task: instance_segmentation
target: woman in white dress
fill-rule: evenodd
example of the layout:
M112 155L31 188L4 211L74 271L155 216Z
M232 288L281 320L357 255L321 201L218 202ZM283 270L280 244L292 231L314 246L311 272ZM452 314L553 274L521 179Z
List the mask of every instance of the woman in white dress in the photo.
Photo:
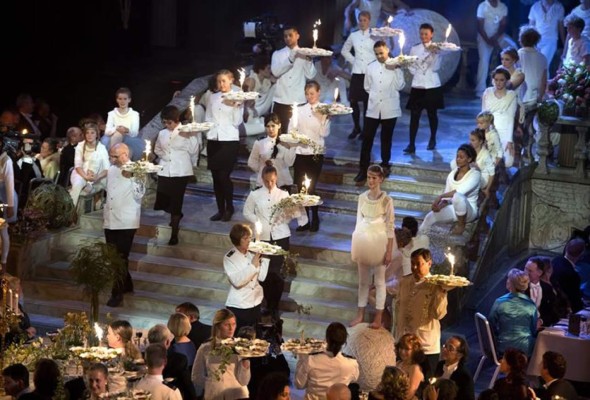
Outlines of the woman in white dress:
M70 177L71 184L70 195L76 207L81 190L90 193L103 189L106 185L106 176L110 165L108 153L106 147L98 141L99 129L97 125L93 123L86 123L83 128L84 140L77 144L75 151L74 168Z
M394 229L394 211L393 200L385 191L381 190L381 185L385 177L382 167L378 165L373 165L368 168L367 175L367 185L369 190L359 195L356 226L352 236L351 256L353 261L357 262L359 279L357 316L349 325L354 326L363 321L369 293L369 287L371 283L371 273L373 273L376 290L376 312L375 317L370 327L378 330L381 326L386 297L385 270L392 260L392 253L396 245Z
M516 49L511 47L507 47L501 51L501 66L510 72L510 79L507 84L507 88L511 90L515 90L523 83L525 79L525 75L522 70L522 69L517 66L519 59L519 55Z
M279 117L275 113L265 116L264 120L267 136L254 142L248 161L248 166L255 172L257 172L257 187L263 186L262 175L262 171L265 167L268 160L271 160L273 165L277 171L277 186L284 190L291 192L291 188L293 181L289 168L293 165L296 155L296 146L288 148L283 145L279 139L279 134L281 126Z
M426 216L419 230L427 235L432 225L438 223L457 222L457 223L451 234L460 235L465 231L466 223L475 220L478 215L478 209L477 202L481 178L481 172L471 166L476 159L477 155L475 149L469 144L463 144L458 149L456 155L456 160L457 168L453 169L448 175L444 192L436 198L432 205L432 210Z
M517 108L517 99L516 92L507 89L507 84L510 80L511 76L509 71L502 67L498 67L492 73L492 78L494 86L486 89L482 97L482 111L490 111L494 117L494 125L500 137L501 144L504 151L504 163L506 168L510 168L514 162L514 142L513 137L515 117Z
M480 182L480 189L487 198L490 194L490 188L495 175L495 167L493 159L485 144L485 131L481 129L476 129L471 132L469 137L471 146L474 148L477 154L474 166L479 170L481 175ZM453 160L450 164L452 169L457 168L456 160Z
M231 354L223 372L220 368L224 362L224 357L218 352L221 341L225 339L233 338L236 328L236 319L233 313L227 309L221 309L216 312L213 318L211 340L201 345L198 350L192 370L192 380L196 387L198 396L204 394L203 398L209 400L232 400L248 398L249 394L247 386L251 376L249 360L242 359L236 354Z

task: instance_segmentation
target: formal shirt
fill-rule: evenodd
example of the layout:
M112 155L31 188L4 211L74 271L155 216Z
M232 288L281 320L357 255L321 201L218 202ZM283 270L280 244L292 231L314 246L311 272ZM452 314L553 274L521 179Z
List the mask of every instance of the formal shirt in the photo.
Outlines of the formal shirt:
M109 112L107 117L107 121L105 127L105 135L111 136L115 133L118 126L123 126L130 130L126 135L130 137L135 137L139 134L140 117L138 112L129 107L127 113L123 114L116 108Z
M440 321L447 313L447 303L448 305L447 293L439 286L426 282L422 280L417 283L413 275L409 275L401 278L396 303L397 320L396 341L402 336L407 333L415 334L420 340L425 354L436 354L440 353L440 346L441 332Z
M198 350L194 365L192 371L192 379L197 389L197 394L204 392L204 399L211 400L231 400L244 399L249 397L247 385L250 380L251 374L250 367L244 368L237 354L230 355L223 374L218 373L219 368L224 361L221 355L211 355L212 349L212 342L206 342Z
M488 318L496 337L497 341L498 351L502 354L508 347L513 347L523 351L528 357L532 352L537 332L537 322L538 314L536 306L530 298L522 293L508 293L495 300Z
M364 74L369 63L375 60L374 45L375 41L370 36L370 29L364 30L366 31L360 30L354 31L349 35L342 48L341 53L345 60L352 65L352 74ZM354 55L350 51L354 49Z
M225 272L231 285L225 305L229 307L233 307L241 309L247 309L252 308L260 304L263 298L263 290L259 282L263 282L266 278L268 272L269 258L261 258L259 268L255 267L252 263L254 254L250 252L243 254L236 248L234 248L225 255L223 263Z
M193 176L193 167L196 163L199 150L199 139L194 135L187 137L180 135L179 130L181 126L180 124L173 130L164 129L159 132L154 148L154 152L160 159L159 164L163 167L158 176L171 177Z
M497 33L500 23L508 14L508 10L507 6L503 3L499 1L496 7L492 6L488 0L486 0L479 4L477 11L477 19L484 19L484 31L488 37L490 37ZM479 32L478 35L479 38Z
M106 202L103 211L103 225L104 229L118 230L127 229L138 229L140 224L141 204L141 196L135 188L137 185L132 178L123 177L121 167L113 165L108 169L107 176L107 191Z
M418 56L418 61L407 68L413 76L412 83L412 88L418 88L429 89L439 87L442 85L441 84L438 72L440 68L442 58L440 54L429 51L426 47L432 43L430 42L426 44L421 43L413 46L410 51L410 56Z
M543 294L542 290L541 285L540 283L535 283L531 282L529 284L530 296L531 300L536 304L537 310L540 306Z
M434 372L434 376L452 380L457 386L457 394L456 399L465 400L475 400L474 382L472 377L464 362L458 362L447 367L444 360L440 360L438 363Z
M564 64L578 64L584 61L584 58L590 54L590 38L583 36L577 39L569 38L567 45L567 51L566 56L564 60Z
M523 104L532 103L536 104L538 100L543 94L540 90L543 79L546 79L547 63L547 58L534 47L521 47L518 51L520 65L525 78L523 84L518 88L519 94L519 99Z
M21 116L19 125L18 125L17 129L22 132L23 129L28 129L28 133L36 136L41 138L42 133L38 126L33 120L32 115L27 113L19 112L20 116Z
M151 399L156 400L182 400L182 397L178 389L172 389L163 383L163 375L150 375L146 375L137 383L135 388L138 390L143 390L151 393Z
M262 228L260 235L260 240L266 241L283 239L291 235L290 229L288 223L290 220L281 215L271 219L273 212L273 207L282 200L289 197L289 193L275 186L270 192L266 187L262 187L250 192L244 205L243 214L245 219L254 224L259 220ZM306 213L303 209L299 209L289 217L293 218L297 218L300 226L304 225L308 222Z
M274 102L286 105L291 105L294 103L300 104L305 102L305 97L304 90L306 79L312 79L316 73L315 68L312 61L300 56L296 56L295 52L286 46L274 52L271 59L271 70L273 74L277 78L274 96ZM297 45L293 50L298 49Z
M315 111L315 108L308 103L305 104L298 107L297 106L298 120L297 126L294 125L293 119L290 119L289 130L296 128L300 134L304 135L315 142L319 146L324 146L326 138L330 133L331 120L325 115ZM305 145L298 145L296 148L296 154L306 155L310 155L314 154L314 150L311 146Z
M558 396L563 399L572 400L576 400L579 398L577 393L575 389L571 383L565 379L555 379L543 385L544 390L538 390L538 397L542 400L552 400Z
M541 0L536 2L532 5L528 16L529 20L535 21L533 25L535 28L541 35L542 40L549 40L557 41L558 37L558 25L563 23L564 15L565 13L563 5L557 0L555 0L551 5L547 4L545 0Z
M582 299L581 287L581 279L575 269L575 264L565 257L560 256L552 259L551 264L553 268L553 272L551 276L551 283L567 300L571 309L574 313L580 311L584 306Z
M215 124L207 133L207 140L226 141L239 141L239 132L238 127L243 121L243 104L239 106L234 106L226 104L223 97L224 93L217 92L211 94L207 102L205 117L205 122L211 122Z
M581 4L580 4L571 11L570 16L571 14L575 15L584 20L585 24L584 29L582 32L582 35L588 38L590 38L590 8L583 9Z
M441 376L441 378L446 379L450 379L452 374L453 374L458 367L459 363L460 362L456 362L456 363L449 365L443 364L442 368L443 372Z
M366 114L367 117L378 119L390 119L399 117L401 114L399 91L404 88L405 82L402 70L400 68L392 69L385 64L375 60L368 65L364 81L364 88L369 95L369 99Z
M267 136L254 142L253 146L248 159L248 165L253 171L257 172L257 186L262 186L262 171L267 160L271 160L274 166L277 170L277 186L280 187L293 184L293 179L289 169L294 163L296 155L296 146L287 148L280 143L277 145L278 149L275 159L271 159L277 140Z
M340 353L335 356L330 352L327 351L322 353L313 355L300 355L297 364L295 374L295 386L299 389L306 389L304 400L314 400L325 399L325 395L328 388L334 384L339 383L347 385L357 380L359 376L359 367L357 361L354 359L346 357Z

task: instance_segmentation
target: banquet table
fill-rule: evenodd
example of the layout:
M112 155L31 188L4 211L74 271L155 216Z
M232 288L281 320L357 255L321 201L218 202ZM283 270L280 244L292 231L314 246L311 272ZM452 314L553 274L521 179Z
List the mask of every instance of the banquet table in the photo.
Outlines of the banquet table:
M543 354L547 351L553 351L562 354L565 358L567 362L567 370L564 378L570 380L584 382L590 382L590 335L578 336L572 335L567 332L567 323L561 323L555 326L547 328L540 332L537 337L533 353L530 358L527 372L529 376L540 376ZM590 322L590 310L584 310L578 313L586 317Z

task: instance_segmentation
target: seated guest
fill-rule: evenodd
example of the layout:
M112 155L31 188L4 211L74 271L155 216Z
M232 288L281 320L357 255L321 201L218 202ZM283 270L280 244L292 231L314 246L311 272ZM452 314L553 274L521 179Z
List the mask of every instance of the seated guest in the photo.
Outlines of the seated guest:
M39 159L41 166L42 172L44 177L48 179L54 180L59 171L60 154L57 147L58 143L57 139L48 139L50 138L44 140L41 146L40 150Z
M320 399L324 397L326 392L331 385L335 383L343 383L347 385L357 380L359 376L359 367L357 361L351 358L345 357L341 352L342 347L346 341L348 336L345 326L337 322L332 322L326 330L326 338L327 346L326 351L318 354L308 355L300 355L297 362L295 377L295 386L299 389L306 389L304 399L309 400Z
M552 259L551 264L553 268L553 272L551 276L551 282L559 294L567 298L569 308L574 314L583 308L582 296L580 287L581 285L581 279L575 269L576 263L583 253L585 249L585 242L581 239L577 238L571 240L566 244L564 256L559 256Z
M538 313L535 304L529 297L524 294L529 285L529 279L526 273L514 268L509 271L506 283L506 287L510 292L496 299L491 309L488 319L497 340L497 349L501 354L509 348L515 348L527 354L531 354L537 333L537 325Z
M425 375L430 373L430 371L423 371L421 364L424 362L425 358L419 338L413 334L405 334L400 339L396 345L396 350L398 357L398 367L407 374L409 381L409 387L407 393L407 399L416 399L421 398L422 390L425 383Z
M209 339L211 335L211 326L200 322L200 313L198 307L192 303L186 302L176 306L175 312L184 314L188 317L191 324L191 328L188 337L195 346L198 351L199 346L203 343Z
M38 360L35 366L34 379L33 377L34 386L34 390L27 394L21 396L19 400L52 400L54 395L55 395L60 381L60 370L56 362L50 359L44 358Z
M194 386L191 380L190 371L188 368L188 362L186 356L180 353L170 351L170 347L174 336L166 326L162 324L157 324L149 330L147 335L149 344L161 344L168 349L167 360L167 364L163 371L164 378L170 378L174 379L173 384L180 390L183 400L192 400L197 397Z
M22 364L12 364L2 370L2 375L4 386L4 390L6 394L17 400L21 399L25 395L31 392L29 385L29 370Z
M108 327L107 335L108 347L116 349L121 349L124 357L130 360L142 359L141 353L132 341L133 329L129 322L124 320L117 320L110 323Z
M552 351L548 351L543 354L541 373L541 378L546 382L541 389L537 390L538 397L542 400L549 400L557 398L563 398L569 400L577 400L578 396L574 388L571 383L563 378L565 374L567 366L566 359L560 354Z
M103 394L108 392L107 384L108 382L108 369L104 364L100 363L95 363L90 366L86 373L89 389L88 387L89 397L92 400L96 400L100 399ZM74 400L71 397L70 400Z
M442 378L436 380L433 384L427 386L424 391L423 400L454 400L456 399L461 400L464 398L458 396L458 389L457 385L453 380Z
M163 371L167 362L166 353L167 351L164 345L160 344L150 344L146 350L146 354L147 374L136 384L136 389L140 390L144 390L150 393L153 400L181 400L182 398L179 389L172 389L163 383Z
M369 400L408 400L409 380L407 374L402 370L394 366L389 366L384 369L379 387L376 391L370 392L369 396Z
M191 325L189 319L185 314L179 313L175 313L170 316L168 323L168 328L174 336L174 342L170 348L170 352L175 352L180 353L186 356L188 363L188 368L191 369L196 355L196 347L190 340L187 335L188 335L191 329Z
M497 380L494 384L493 389L498 393L498 397L503 400L527 400L531 398L531 394L528 383L526 380L525 373L527 366L527 358L524 352L514 348L507 348L501 360L500 371L506 376Z
M82 139L82 130L77 127L70 127L67 131L67 138L68 144L62 148L59 163L60 169L59 184L65 187L69 186L69 173L70 169L74 167L75 151L76 146Z
M541 279L544 273L544 269L545 265L542 259L538 257L532 257L527 262L525 266L525 272L528 274L530 282L525 294L531 298L537 307L539 314L539 324L542 326L550 326L556 323L559 319L556 306L556 297L552 286Z
M257 391L258 394L256 398L258 400L281 400L290 399L290 395L289 376L279 372L275 372L269 374L261 381Z
M474 400L475 398L473 378L465 365L466 360L469 351L467 343L464 338L457 336L451 336L443 346L441 354L443 360L438 363L435 372L434 376L438 378L450 379L456 383L457 389L457 398L463 400Z
M17 122L16 128L20 133L25 129L27 130L28 134L32 136L37 139L41 138L41 132L39 128L33 119L34 105L33 99L31 95L27 93L20 93L16 99L16 106L18 113L19 118Z
M326 393L326 400L351 400L352 394L351 396L351 391L348 386L342 383L338 383L331 386Z

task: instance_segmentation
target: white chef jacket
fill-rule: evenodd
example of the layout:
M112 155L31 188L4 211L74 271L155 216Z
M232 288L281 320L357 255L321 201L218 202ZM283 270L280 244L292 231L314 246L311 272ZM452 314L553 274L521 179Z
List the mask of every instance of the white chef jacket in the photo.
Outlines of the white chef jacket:
M369 63L375 60L375 56L373 47L375 42L370 36L370 29L364 30L366 31L359 30L352 32L347 39L344 44L341 51L342 56L352 65L352 74L364 74ZM353 56L350 49L354 49L354 54Z
M276 140L267 136L254 142L253 146L248 159L248 165L253 171L257 172L257 186L263 186L261 174L265 166L265 162L271 158L275 146ZM293 185L293 180L289 168L293 165L296 154L296 147L287 148L279 143L276 158L272 159L273 165L277 170L277 186L281 187L287 185Z
M496 7L494 7L490 4L488 0L486 0L479 4L477 11L477 15L476 13L478 19L484 19L484 30L487 36L489 37L495 34L498 30L501 20L508 15L508 10L505 4L499 1Z
M252 260L255 255L250 252L244 254L234 247L225 255L223 263L225 272L231 284L225 306L243 309L247 309L252 308L260 304L263 298L263 289L259 283L265 280L268 272L269 262L269 258L260 258L260 268L256 268L252 263Z
M112 136L116 131L117 126L123 126L129 129L127 136L131 137L135 137L139 134L140 117L138 112L129 107L127 114L121 114L117 107L108 113L107 120L105 127L105 135Z
M424 44L420 43L412 47L409 55L418 57L418 62L409 66L408 70L413 74L412 87L417 88L429 89L439 87L441 86L438 70L440 69L441 62L441 58L440 54L434 53L427 50ZM427 43L428 46L431 43Z
M290 196L287 192L275 186L270 192L265 186L250 192L244 205L243 212L244 217L249 221L254 224L259 220L262 227L260 239L264 241L270 241L272 235L272 240L279 240L290 236L290 229L287 221L275 219L273 224L271 223L272 207L283 199ZM300 226L304 225L308 222L306 213L299 210L295 216L298 220Z
M364 89L369 93L369 99L366 114L367 117L377 119L391 119L401 116L401 112L399 91L405 86L405 81L401 68L393 69L388 68L385 63L381 63L376 60L368 65L364 81Z
M207 102L205 117L205 121L215 123L214 127L207 131L207 139L219 141L239 141L239 132L238 127L243 121L243 104L239 106L231 106L224 103L223 93L217 92L210 95Z
M325 399L325 394L329 387L337 383L342 383L347 385L358 380L359 374L359 368L358 363L355 359L346 357L340 353L335 356L330 352L327 351L322 353L313 355L300 355L297 363L295 375L295 386L299 389L306 389L304 400L314 400Z
M325 140L324 138L330 134L331 121L327 116L315 111L313 107L308 102L306 104L299 106L297 110L298 114L298 120L297 129L299 133L304 135L315 142L320 146L324 146ZM296 149L296 154L307 155L311 155L315 153L311 146L303 145L298 145ZM293 123L293 119L290 119L289 130L294 129Z
M158 174L159 176L170 177L176 177L191 176L194 174L193 167L196 163L200 146L198 137L192 134L188 139L179 134L180 124L172 131L165 129L161 130L158 135L154 148L154 152L160 159L159 163L163 168Z
M107 171L107 193L106 202L103 211L103 225L104 229L116 230L129 229L138 229L140 224L141 204L141 197L136 197L133 189L135 184L132 178L123 177L121 168L112 164Z
M280 50L273 52L271 60L271 69L272 73L277 79L275 86L276 87L273 101L280 104L287 105L291 105L294 103L300 104L306 102L304 90L306 79L311 79L315 76L316 72L313 62L300 56L291 58L291 49L286 46Z
M156 400L182 400L182 397L178 389L173 389L164 384L162 375L151 375L147 374L137 383L136 388L138 390L145 390L151 394L151 399Z

